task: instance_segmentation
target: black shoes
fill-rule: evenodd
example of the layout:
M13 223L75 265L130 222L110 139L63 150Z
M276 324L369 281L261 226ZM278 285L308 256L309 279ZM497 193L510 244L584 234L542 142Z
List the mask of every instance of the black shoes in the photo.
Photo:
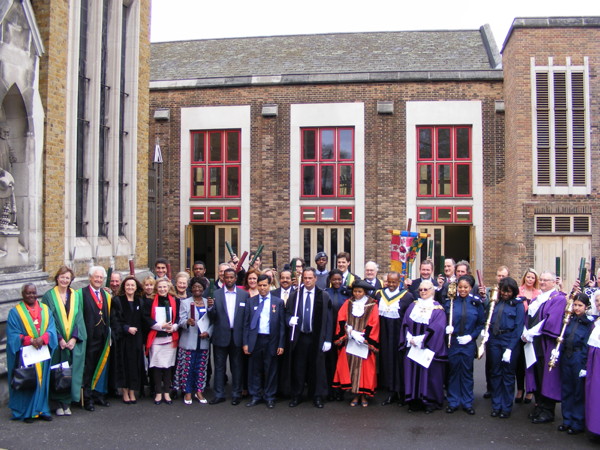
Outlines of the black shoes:
M95 400L95 404L98 404L99 406L106 407L110 407L110 404L105 398L101 397L100 397Z
M221 397L216 397L212 399L209 402L208 401L209 405L213 405L221 403L226 401L226 399Z
M564 424L562 424L558 426L557 429L559 432L564 432L568 431L569 427L566 425Z
M475 415L475 411L474 408L470 407L468 408L463 408L464 411L469 415Z
M324 405L322 401L321 397L315 397L313 401L314 408L315 407L320 409L324 407Z
M273 400L269 400L271 401L267 401L267 408L269 409L273 409L275 406L275 401Z
M498 410L492 410L491 415L490 413L491 417L498 417L500 415L500 411Z
M446 410L444 411L449 414L455 413L454 412L458 409L457 407L447 406Z
M253 407L263 402L262 401L261 399L253 399L244 406L249 407Z
M499 418L502 419L508 419L510 416L511 415L510 412L502 412L499 414Z
M93 402L89 401L88 401L84 403L84 409L91 412L95 411L95 407Z
M231 401L231 405L236 406L240 404L241 400L241 398L239 397L233 397Z
M289 403L289 407L294 407L298 406L301 402L301 400L297 397L293 397Z
M491 398L491 393L490 391L486 391L483 395L483 398L487 399Z

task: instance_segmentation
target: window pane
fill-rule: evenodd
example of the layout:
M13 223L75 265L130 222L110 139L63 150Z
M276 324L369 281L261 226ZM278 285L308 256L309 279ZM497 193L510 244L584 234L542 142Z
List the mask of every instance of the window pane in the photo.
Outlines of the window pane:
M208 211L209 217L209 221L222 221L222 209L220 208L209 208Z
M457 195L470 195L470 165L466 164L457 164L457 178L456 183Z
M202 207L202 209L192 209L192 220L194 221L201 222L205 221L205 211Z
M332 228L330 231L330 253L331 255L335 255L339 252L338 247L338 232L337 228ZM334 262L331 267L335 267L336 264L334 259Z
M333 166L323 165L321 168L321 195L334 195L334 189L333 185L334 181Z
M351 208L340 208L339 211L339 220L342 221L352 221L353 219L353 209Z
M311 222L316 221L316 209L312 208L307 208L302 210L302 219L300 220L307 222Z
M205 162L205 156L204 133L194 133L193 136L193 146L194 144L193 161L196 162Z
M302 158L305 160L312 160L316 159L315 148L315 137L316 135L315 130L303 130L303 149Z
M418 214L418 220L421 221L433 221L433 208L420 208Z
M352 166L346 165L340 166L339 181L339 196L348 196L352 195L353 191L352 186L353 188L352 171Z
M352 254L352 239L351 241L352 233L352 229L350 228L344 228L343 233L344 231L344 251L349 253Z
M210 167L210 196L222 196L221 188L222 184L221 183L221 167Z
M225 238L225 229L221 227L218 227L218 242L222 245L217 245L219 254L218 261L225 261L230 260L229 259L229 255L227 256L227 260L225 258L225 244L224 246Z
M462 209L460 208L456 208L456 222L471 222L471 210L466 208Z
M226 208L226 221L240 221L239 208ZM232 232L234 231L233 229Z
M227 135L227 161L236 162L240 160L239 155L239 132L228 132Z
M331 207L327 207L325 208L321 208L320 213L320 217L321 221L334 221L335 219L335 208Z
M452 209L450 208L441 208L441 207L437 209L438 221L450 221L452 217Z
M432 155L431 129L427 128L419 129L419 152L418 159L431 159Z
M205 185L204 172L204 168L199 167L193 169L192 174L192 196L205 197Z
M303 168L303 195L308 196L315 195L315 166L305 165Z
M437 150L438 158L443 159L448 159L451 157L450 140L450 129L446 128L438 129L438 141Z
M231 227L231 242L232 248L236 249L239 248L239 228L235 227ZM239 219L239 215L238 216L238 221ZM220 260L223 261L225 260ZM238 212L239 213L239 209Z
M431 165L420 165L419 168L419 195L432 195L432 180Z
M466 159L470 158L470 133L468 128L457 128L457 158L462 158Z
M222 154L221 149L222 151L221 144L221 132L210 133L210 162L217 162L222 160L221 156Z
M323 228L317 228L317 246L316 251L318 252L325 251L324 247L325 229Z
M348 130L344 129L339 132L339 140L340 138L339 147L339 159L345 160L349 160L353 159L353 130Z
M334 130L321 130L321 160L329 160L334 159L335 155L334 150Z
M226 170L227 178L226 183L227 189L226 196L239 196L239 169L236 165L235 167L227 167Z
M438 195L444 195L448 196L452 195L451 182L451 176L450 165L446 164L439 164L438 167Z
M304 232L304 240L303 257L304 261L310 261L311 236L311 229L305 227Z

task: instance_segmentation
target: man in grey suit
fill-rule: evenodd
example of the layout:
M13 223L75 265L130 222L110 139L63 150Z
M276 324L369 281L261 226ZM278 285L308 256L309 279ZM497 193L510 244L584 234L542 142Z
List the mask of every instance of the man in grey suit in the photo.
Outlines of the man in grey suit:
M249 299L245 312L243 340L243 352L249 356L249 376L248 385L252 400L245 406L252 407L264 401L269 409L274 408L277 389L277 383L279 356L283 354L285 341L285 306L283 300L270 293L270 278L263 274L258 276L257 287L260 294Z
M240 403L242 392L242 375L243 371L242 360L243 329L244 313L249 297L248 293L236 288L236 274L233 269L229 268L224 271L223 279L225 284L224 288L215 291L213 308L209 308L208 314L214 326L212 337L215 367L214 384L215 396L208 404L217 404L225 401L225 394L224 390L227 358L228 358L232 377L232 399L231 404L235 406Z

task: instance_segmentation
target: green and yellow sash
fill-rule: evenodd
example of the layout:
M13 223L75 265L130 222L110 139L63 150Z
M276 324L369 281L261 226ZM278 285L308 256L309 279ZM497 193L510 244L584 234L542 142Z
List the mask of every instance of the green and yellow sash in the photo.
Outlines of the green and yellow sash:
M81 303L80 299L82 295L81 291L76 291L72 289L69 289L71 300L70 310L67 315L65 307L61 298L57 286L51 292L51 298L55 308L58 312L58 326L59 324L61 334L66 342L71 338L74 327L75 319L77 317Z
M107 339L91 382L91 388L94 390L98 390L101 392L106 392L106 388L108 379L106 369L110 352L110 344L111 340L110 329L109 325L109 335ZM111 297L109 293L105 292L107 301L108 316L107 320L110 321Z
M385 292L385 289L383 289L378 292L381 292L381 298L383 299L387 306L391 305L391 304L396 302L405 296L404 295L409 291L405 290L401 291L395 296L391 298L389 298Z
M38 302L37 302L41 309L41 317L40 332L38 333L37 329L23 301L21 302L15 308L23 324L28 335L32 338L38 338L46 332L49 322L49 310L47 306ZM38 379L38 385L41 386L42 382L42 363L35 363L36 372Z

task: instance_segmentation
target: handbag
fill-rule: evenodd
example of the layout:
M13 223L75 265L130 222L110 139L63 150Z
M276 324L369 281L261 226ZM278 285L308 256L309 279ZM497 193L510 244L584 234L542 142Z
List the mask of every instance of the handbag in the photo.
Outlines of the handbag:
M58 368L51 369L50 378L50 387L53 392L58 393L67 393L71 391L72 379L72 368L64 368L60 364Z
M23 364L21 356L21 351L19 351L15 357L15 367L13 370L11 381L11 389L18 391L24 391L35 390L37 386L37 376L36 369L34 365L26 367ZM17 366L20 360L19 368Z

